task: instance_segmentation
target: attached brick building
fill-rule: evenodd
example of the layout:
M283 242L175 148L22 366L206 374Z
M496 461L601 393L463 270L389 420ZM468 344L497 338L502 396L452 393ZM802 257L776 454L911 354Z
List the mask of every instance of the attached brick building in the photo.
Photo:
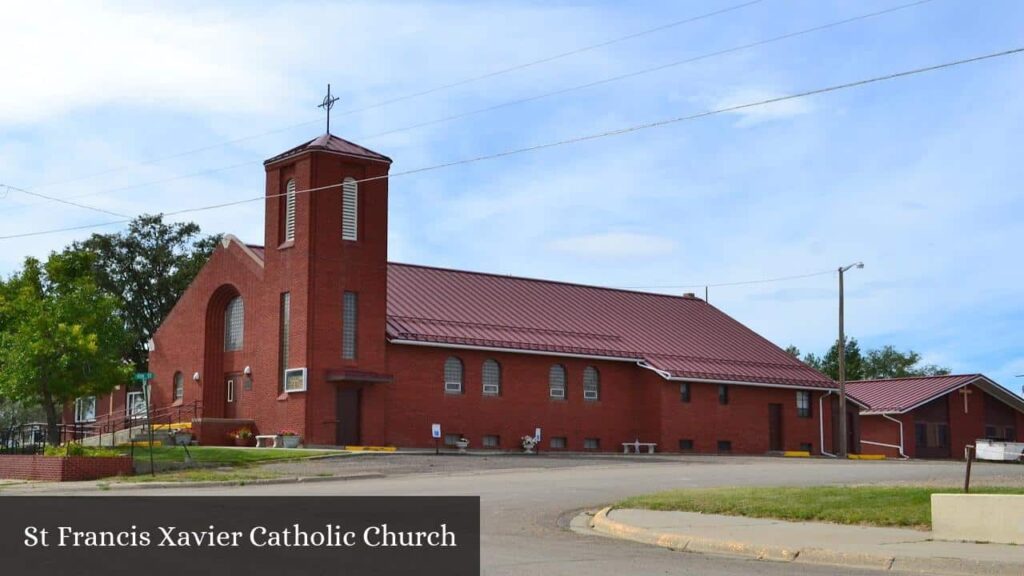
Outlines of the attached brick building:
M981 374L970 374L848 382L847 393L867 407L861 412L861 440L864 452L881 453L900 457L901 445L903 455L914 458L964 458L964 447L982 438L1010 441L1024 441L1024 400Z
M274 434L286 428L300 433L307 445L364 445L433 446L431 424L440 423L447 443L464 435L474 448L518 449L521 437L542 428L541 449L621 451L623 442L656 442L660 451L763 453L774 450L832 451L835 402L834 383L706 302L692 296L670 296L387 262L388 158L334 136L324 135L266 161L266 246L252 246L228 235L155 335L150 362L156 407L202 403L201 442L224 442L224 431L236 422L252 421L260 434ZM858 446L856 408L851 406L851 446Z

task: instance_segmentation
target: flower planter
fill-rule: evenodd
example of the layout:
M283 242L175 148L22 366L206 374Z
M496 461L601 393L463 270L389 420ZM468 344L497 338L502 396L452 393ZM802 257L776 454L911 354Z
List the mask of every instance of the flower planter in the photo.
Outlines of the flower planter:
M249 447L254 445L254 437L243 438L235 437L234 440L234 445L241 447Z
M301 437L296 435L283 435L278 437L280 438L282 448L297 448L300 443Z

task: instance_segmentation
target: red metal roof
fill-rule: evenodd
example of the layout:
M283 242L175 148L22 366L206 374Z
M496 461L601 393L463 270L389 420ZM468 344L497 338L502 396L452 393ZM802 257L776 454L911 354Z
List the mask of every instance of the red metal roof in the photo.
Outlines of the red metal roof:
M388 338L395 340L595 356L639 360L674 377L796 386L832 388L834 383L724 313L700 299L393 263L388 267Z
M345 155L390 163L391 159L383 155L346 140L330 134L325 134L266 160L263 164L270 164L307 151L326 151Z
M880 380L872 380L852 381L847 383L847 393L868 406L867 412L880 413L901 413L959 388L974 381L984 377L980 374L968 374L926 377L914 377Z
M387 337L391 340L604 357L645 362L649 366L672 377L693 379L834 389L834 382L795 358L718 309L697 298L657 294L397 263L388 263ZM263 247L250 245L254 252L263 258Z

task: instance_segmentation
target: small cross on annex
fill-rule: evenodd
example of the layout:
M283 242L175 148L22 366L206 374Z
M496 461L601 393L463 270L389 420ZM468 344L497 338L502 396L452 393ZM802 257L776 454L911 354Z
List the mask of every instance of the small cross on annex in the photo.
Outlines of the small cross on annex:
M391 262L387 261L390 158L328 133L266 160L265 244L255 246L228 234L153 337L150 363L153 410L187 406L196 439L202 444L229 444L228 433L245 425L258 435L295 431L306 445L354 445L433 447L432 424L440 423L446 445L467 438L471 449L520 450L521 438L542 429L541 451L622 451L626 443L654 444L658 452L761 454L776 451L835 452L838 403L835 383L693 294L667 295ZM859 447L858 406L848 404L850 447Z

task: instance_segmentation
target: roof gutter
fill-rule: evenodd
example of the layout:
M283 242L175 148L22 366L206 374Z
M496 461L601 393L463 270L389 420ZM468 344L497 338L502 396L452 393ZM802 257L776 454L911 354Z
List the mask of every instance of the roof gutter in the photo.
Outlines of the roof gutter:
M473 345L458 344L400 339L388 339L390 343L394 344L469 350L538 355L589 359L609 361L628 362L642 362L635 358L606 356L552 351L519 349Z
M667 380L672 381L700 382L705 383L730 385L763 387L804 390L824 390L835 391L835 388L827 388L822 386L802 385L792 385L729 380L674 376L668 372L654 367L643 360L638 360L637 365L641 367L655 372Z

